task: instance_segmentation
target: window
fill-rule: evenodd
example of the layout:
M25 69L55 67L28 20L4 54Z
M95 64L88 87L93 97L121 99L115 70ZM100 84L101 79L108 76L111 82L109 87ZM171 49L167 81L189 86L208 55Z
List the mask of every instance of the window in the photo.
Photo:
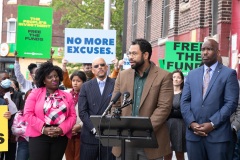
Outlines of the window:
M135 40L137 35L137 25L138 11L138 0L133 0L133 19L132 23L133 21L132 28L132 40Z
M15 43L16 35L16 19L14 18L10 18L7 23L7 43Z
M52 2L52 0L40 0L39 3L39 5L50 5Z
M149 41L150 41L151 31L151 21L152 7L152 0L148 0L147 3L146 19L146 37L145 38Z
M215 35L216 33L217 35L217 28L218 14L218 0L212 0L212 5L211 9L212 17L212 25L211 36Z
M169 21L169 9L170 5L169 4L169 0L164 0L164 3L163 8L164 6L163 11L163 17L162 32L162 36L163 38L167 36L168 35Z
M8 0L7 3L8 4L17 4L17 0Z

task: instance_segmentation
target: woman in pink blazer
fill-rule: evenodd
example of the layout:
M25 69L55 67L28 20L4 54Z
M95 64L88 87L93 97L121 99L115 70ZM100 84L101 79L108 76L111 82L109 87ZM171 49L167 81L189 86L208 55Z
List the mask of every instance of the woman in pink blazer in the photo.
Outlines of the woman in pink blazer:
M67 145L68 140L71 136L71 131L76 121L76 114L72 97L69 93L62 91L58 89L59 85L63 79L62 69L58 67L49 62L44 62L37 71L35 76L36 82L38 89L33 89L26 101L24 112L24 117L28 124L26 131L26 136L29 136L29 153L30 155L29 160L61 160Z

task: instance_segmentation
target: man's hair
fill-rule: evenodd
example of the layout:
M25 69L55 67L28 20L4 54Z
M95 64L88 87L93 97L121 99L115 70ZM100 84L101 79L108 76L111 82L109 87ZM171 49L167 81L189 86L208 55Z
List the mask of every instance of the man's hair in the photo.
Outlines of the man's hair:
M32 70L35 68L37 68L37 65L33 63L31 63L28 67L29 72L32 74Z
M45 85L44 83L45 77L49 75L52 71L56 71L59 77L59 86L60 84L63 80L63 73L61 68L52 64L51 62L44 62L46 63L42 63L38 69L37 69L35 77L37 87L44 87Z
M150 60L152 53L152 48L151 44L146 40L141 38L139 39L134 39L136 40L132 41L132 45L134 45L138 44L142 53L148 52L149 54L148 60Z
M83 66L90 65L92 65L92 63L83 63Z

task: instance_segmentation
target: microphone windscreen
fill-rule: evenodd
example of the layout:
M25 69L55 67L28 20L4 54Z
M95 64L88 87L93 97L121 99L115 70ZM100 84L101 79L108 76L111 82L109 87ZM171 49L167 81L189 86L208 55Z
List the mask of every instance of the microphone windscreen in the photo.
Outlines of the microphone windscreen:
M114 105L121 96L121 93L119 92L117 92L115 96L112 100L112 101Z
M123 93L123 97L124 96L127 98L129 98L130 94L127 90L126 92Z

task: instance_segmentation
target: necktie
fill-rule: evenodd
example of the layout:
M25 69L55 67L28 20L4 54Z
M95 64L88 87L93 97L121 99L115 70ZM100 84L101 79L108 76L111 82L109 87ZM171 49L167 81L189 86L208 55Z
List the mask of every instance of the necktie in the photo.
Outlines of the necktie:
M203 87L203 96L204 96L207 90L210 80L210 74L211 68L210 67L206 69L206 72L204 76Z
M104 81L99 81L99 88L102 95L104 89L105 83Z

